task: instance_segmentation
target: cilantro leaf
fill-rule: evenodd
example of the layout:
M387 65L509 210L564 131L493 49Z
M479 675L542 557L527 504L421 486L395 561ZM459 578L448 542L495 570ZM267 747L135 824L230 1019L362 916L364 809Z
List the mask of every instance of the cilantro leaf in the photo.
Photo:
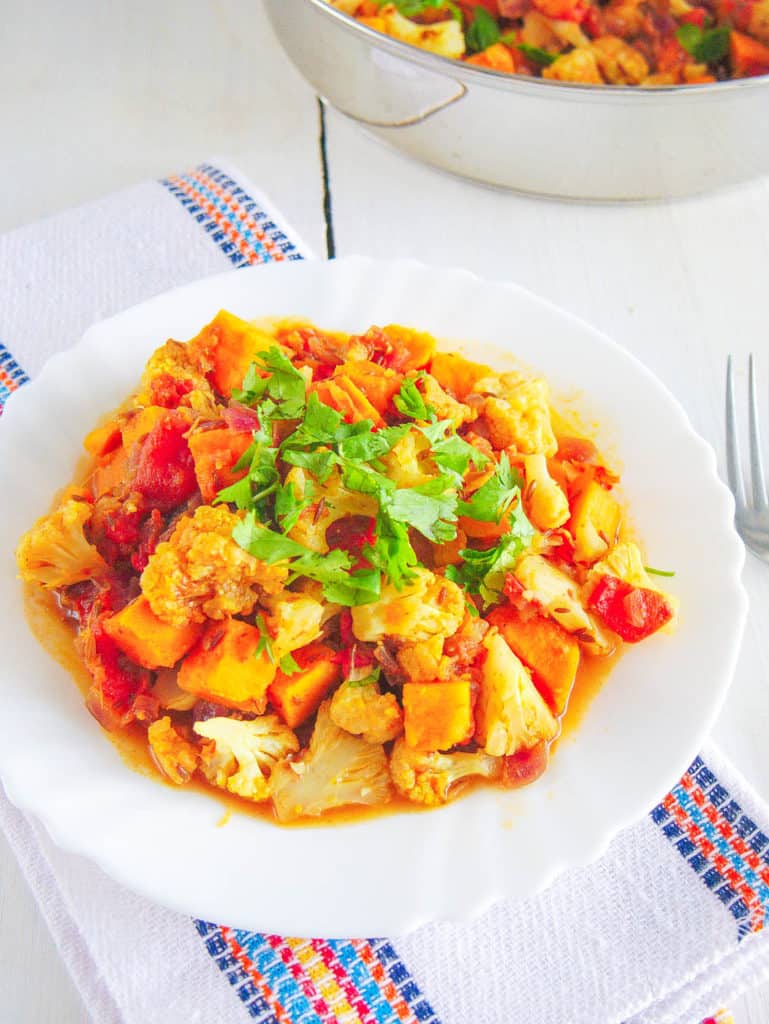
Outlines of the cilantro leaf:
M306 384L304 376L294 367L291 361L277 346L273 346L266 352L261 353L256 356L256 360L269 374L267 381L267 392L274 401L284 404L288 403L297 408L297 415L305 405L306 397Z
M464 477L471 463L477 468L483 468L489 461L488 457L455 433L453 433L453 424L449 419L418 428L425 436L431 444L431 456L439 469L453 473L460 478Z
M556 59L558 55L541 48L523 43L514 43L513 44L527 59L541 67L546 67L552 64Z
M381 591L381 574L376 568L363 568L354 570L345 576L341 575L338 579L330 579L323 585L323 593L327 600L350 607L371 603L379 598Z
M522 482L519 474L511 466L507 456L504 452L495 472L471 497L469 501L460 501L458 508L459 514L479 521L499 523L515 499L519 496Z
M394 0L395 5L401 15L410 19L418 17L430 10L448 10L453 19L462 23L462 13L457 4L451 0ZM380 7L391 0L379 0Z
M366 463L358 461L344 460L342 464L342 483L349 490L375 496L380 503L384 500L384 496L396 488L396 484L390 478L374 469Z
M394 584L397 590L414 577L413 569L419 562L409 539L407 526L403 523L392 519L381 509L375 525L375 541L373 545L365 545L362 554Z
M317 554L289 538L258 523L254 512L249 512L244 519L233 528L232 536L238 545L254 557L268 564L272 564L309 554Z
M719 26L705 31L697 25L686 23L679 26L676 32L676 37L682 48L694 57L697 62L710 64L719 61L728 53L731 29L727 26Z
M313 451L296 451L288 449L282 453L283 460L288 464L308 470L321 484L325 482L338 462L336 454L328 449L317 449Z
M427 421L436 415L433 408L425 403L423 396L417 387L418 381L424 378L425 373L419 373L413 378L405 378L398 394L394 396L393 402L398 411L403 415L413 419Z
M342 417L340 413L322 403L314 391L309 397L305 411L304 420L289 437L284 440L281 449L293 449L324 444L329 446L335 439L336 433L342 421Z
M456 484L452 476L442 474L424 484L409 488L397 489L387 501L386 510L389 517L413 527L429 540L439 543L451 540L456 536L457 502Z
M388 453L408 432L410 428L407 424L393 427L386 427L378 431L373 431L371 421L364 421L368 426L368 430L339 440L337 447L340 455L345 458L354 460L371 461L379 458Z
M479 5L475 7L473 20L465 31L465 38L468 49L472 52L480 52L500 41L501 33L499 24L490 12L483 7Z
M275 517L284 533L288 533L296 524L302 512L313 502L315 489L309 481L305 485L304 494L300 496L296 485L292 482L284 483L278 486L275 497Z
M246 476L229 486L220 490L217 494L213 503L218 504L223 502L235 504L238 509L243 510L252 508L253 504L253 494L250 480L247 474Z
M520 556L528 547L534 535L534 530L519 504L511 513L511 530L501 538L496 546L485 550L463 549L459 554L464 561L457 566L451 565L446 568L446 576L465 588L469 594L480 594L485 607L501 600L506 574L513 570Z
M255 622L260 634L259 639L254 655L255 657L259 657L262 653L266 653L269 660L274 664L275 660L271 636L263 615L261 613L256 616Z
M252 361L244 377L241 389L233 388L232 393L233 400L247 406L253 406L266 393L268 379L260 373L256 363Z
M279 664L280 671L285 675L289 676L301 671L301 668L296 661L290 652L289 652L280 659Z

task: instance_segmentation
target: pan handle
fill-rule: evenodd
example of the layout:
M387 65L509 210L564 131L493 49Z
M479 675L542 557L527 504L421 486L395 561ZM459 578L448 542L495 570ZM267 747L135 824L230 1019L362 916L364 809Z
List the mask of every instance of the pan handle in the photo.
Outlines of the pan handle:
M457 90L454 94L445 99L433 104L416 114L395 120L386 120L370 119L347 110L336 101L332 104L340 113L360 124L367 127L384 128L400 128L414 126L424 122L434 115L463 99L467 92L467 88L463 83L455 82Z

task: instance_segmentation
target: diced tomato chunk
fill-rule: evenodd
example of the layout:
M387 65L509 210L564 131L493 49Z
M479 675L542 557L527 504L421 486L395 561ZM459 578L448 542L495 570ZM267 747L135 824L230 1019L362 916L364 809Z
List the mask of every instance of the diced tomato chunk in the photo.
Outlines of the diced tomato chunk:
M189 427L189 419L180 412L169 412L168 416L158 422L142 443L138 459L134 488L148 499L148 503L162 511L168 511L179 505L194 494L197 488L193 459L185 435Z
M612 575L604 575L593 589L588 600L588 605L602 620L611 629L627 642L636 643L654 633L673 618L674 610L665 595L647 588L635 587Z
M152 405L173 409L177 408L181 403L182 399L193 390L194 386L192 380L176 378L167 373L161 373L152 378L150 385L150 401Z

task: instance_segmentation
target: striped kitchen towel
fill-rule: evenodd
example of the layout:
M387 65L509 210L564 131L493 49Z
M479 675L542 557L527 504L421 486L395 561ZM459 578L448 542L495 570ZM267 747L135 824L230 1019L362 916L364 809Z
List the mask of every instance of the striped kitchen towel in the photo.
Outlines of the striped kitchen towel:
M599 862L564 873L545 893L519 903L500 903L469 924L432 924L402 938L300 939L237 930L222 923L193 920L154 905L116 884L91 863L56 848L38 824L11 806L0 791L0 820L93 1020L101 1024L236 1024L250 1020L266 1024L516 1024L728 1024L729 1014L714 1010L769 974L769 810L714 748L708 748L646 818L619 835ZM217 163L135 188L0 237L0 404L56 351L76 340L89 324L173 286L226 268L307 257L307 247L242 175Z

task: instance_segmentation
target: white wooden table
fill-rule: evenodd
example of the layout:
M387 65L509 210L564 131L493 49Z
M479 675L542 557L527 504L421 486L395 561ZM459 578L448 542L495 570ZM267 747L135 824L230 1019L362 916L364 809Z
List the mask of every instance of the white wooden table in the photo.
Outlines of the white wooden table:
M50 0L5 14L0 42L0 231L140 180L185 168L217 153L229 157L268 193L318 254L326 253L317 99L277 49L258 0L200 0L194 5L177 0L116 0L108 5ZM742 367L750 349L762 354L764 395L769 374L769 302L766 285L769 262L769 180L712 197L646 206L606 207L569 204L505 195L459 182L413 164L373 142L333 112L327 116L327 143L336 254L361 252L376 256L413 256L439 264L455 264L524 285L596 324L645 361L683 402L698 430L721 452L723 372L727 351L735 352ZM4 842L0 838L0 1020L13 1024L72 1024L88 1019ZM716 741L769 800L769 646L763 626L769 613L769 571L750 557L744 574L753 608L737 678L715 731ZM769 1022L769 988L747 994L732 1007L740 1024Z

